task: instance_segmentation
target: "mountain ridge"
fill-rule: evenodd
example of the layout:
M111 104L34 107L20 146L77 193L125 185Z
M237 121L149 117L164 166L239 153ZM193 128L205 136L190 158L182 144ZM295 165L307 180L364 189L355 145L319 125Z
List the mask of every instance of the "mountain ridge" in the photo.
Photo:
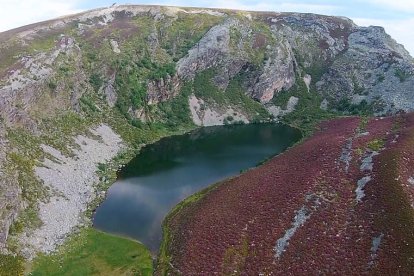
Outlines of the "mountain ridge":
M114 170L143 145L165 136L184 132L197 127L238 123L281 121L300 128L309 134L320 120L346 115L381 116L414 111L414 62L409 53L380 27L359 27L347 18L312 14L238 11L230 10L127 5L98 9L29 25L0 33L0 172L0 197L4 198L0 216L0 247L3 251L19 253L31 260L39 252L51 252L70 235L74 221L65 221L65 231L43 222L50 219L47 206L62 198L55 190L59 191L47 177L53 175L53 180L71 185L70 179L60 179L57 167L62 160L75 163L79 148L89 148L96 143L100 146L107 136L120 138L120 145L110 159L92 151L93 159L87 168L98 168L101 163L111 163L111 169L95 172L91 169L87 180L91 193L86 196L75 196L68 206L76 205L75 224L88 224L88 216L82 213L101 200L113 177ZM38 232L36 246L23 237ZM53 171L39 175L39 169L47 165Z

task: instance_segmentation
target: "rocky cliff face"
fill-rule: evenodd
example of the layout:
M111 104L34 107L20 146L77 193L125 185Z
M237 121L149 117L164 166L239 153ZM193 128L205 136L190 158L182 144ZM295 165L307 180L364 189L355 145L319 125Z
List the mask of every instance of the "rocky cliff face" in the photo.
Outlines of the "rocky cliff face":
M73 144L73 137L86 132L94 126L104 123L119 131L124 140L130 139L134 133L150 130L173 129L191 125L209 125L270 120L300 110L311 99L318 109L345 112L391 113L414 110L414 63L408 52L379 27L362 28L345 18L308 14L286 13L266 13L145 6L115 6L14 29L0 34L0 195L2 207L0 217L0 247L4 247L10 226L20 211L31 210L36 213L38 209L37 203L44 193L40 180L25 183L27 178L32 178L37 159L42 160L48 155L42 149L42 144L49 144L69 155L72 151L66 147ZM29 142L23 142L19 137L27 138Z

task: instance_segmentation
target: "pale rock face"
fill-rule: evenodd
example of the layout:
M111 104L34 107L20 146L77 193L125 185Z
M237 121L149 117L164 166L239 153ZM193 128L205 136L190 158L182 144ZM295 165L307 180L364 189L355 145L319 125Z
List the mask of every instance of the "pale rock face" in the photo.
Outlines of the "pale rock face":
M201 113L202 109L201 110L201 105L204 104L204 101L200 100L193 95L192 94L189 98L189 105L192 117L192 119L195 125L200 126L204 125L203 124L202 120L200 118L199 113Z
M53 156L53 161L48 159L44 160L43 165L35 169L36 174L50 190L52 194L49 201L39 203L39 217L43 224L41 227L26 235L21 237L21 243L24 245L22 254L30 259L37 252L49 253L54 250L59 245L63 243L65 236L71 233L76 226L80 224L86 219L82 214L86 209L88 204L97 196L93 184L99 180L96 173L98 164L108 161L114 157L123 146L121 138L112 129L106 125L101 125L96 128L90 130L92 134L96 135L101 140L97 140L84 136L79 136L75 137L75 142L81 148L73 150L75 157L67 157L61 154L58 150L46 145L42 145L43 151Z
M329 101L328 103L327 99L325 99L321 102L320 107L320 109L325 110L325 111L328 110Z
M351 103L357 105L361 103L362 101L367 99L367 97L363 95L353 95L351 101Z
M328 72L323 75L321 79L317 84L317 88L320 93L330 99L339 99L345 97L352 99L356 102L363 99L359 95L364 94L365 100L369 103L374 101L382 103L385 107L381 110L376 111L379 115L389 112L394 112L400 110L408 111L414 109L414 94L411 87L414 87L414 71L412 59L409 54L402 46L398 44L380 27L355 27L354 31L349 35L348 42L349 47L340 58L335 59ZM402 70L407 77L403 80L397 77L397 73Z
M286 111L288 113L290 113L294 111L299 101L299 98L292 96L291 96L288 101Z
M267 111L275 118L277 119L277 118L281 117L283 113L283 109L279 106L272 105L267 107Z
M226 110L222 110L217 108L211 107L206 106L205 102L201 99L199 99L192 94L189 98L189 104L193 121L197 126L208 126L223 125L226 123L230 124L238 122L249 123L248 117L237 111L232 108L227 108Z
M310 87L312 79L311 75L306 74L303 78L303 80L307 88L308 92L310 91Z
M196 73L212 67L218 64L229 52L230 28L237 23L233 20L229 20L222 24L215 26L209 30L199 42L188 52L187 56L178 61L177 66L177 73L181 78L192 79L195 77Z
M107 102L110 107L114 107L116 103L117 99L117 94L115 90L114 84L115 80L115 75L113 75L108 81L106 85L103 88L104 95Z
M33 124L27 114L25 109L35 102L41 93L40 88L54 73L54 66L58 56L62 53L69 56L76 56L79 51L79 47L75 43L73 39L65 36L61 36L54 47L52 51L46 52L41 52L33 56L22 56L18 62L19 68L9 71L7 76L3 80L5 84L0 87L0 115L10 123L23 122L28 128L32 128ZM23 103L23 108L16 108L17 103Z
M135 118L139 119L141 122L145 122L147 121L146 112L145 114L145 110L146 109L142 108L135 111Z
M283 89L287 90L291 88L295 82L294 64L295 62L293 53L289 44L286 40L273 49L272 56L266 63L262 73L257 82L252 89L253 98L259 99L261 103L266 104L274 97L275 93L279 92Z
M114 53L118 54L122 52L121 51L120 49L117 41L111 39L110 42L111 45Z
M278 119L294 111L296 107L299 102L299 98L292 96L291 96L288 101L286 107L286 109L283 109L279 106L271 105L267 107L268 112L273 115L274 119Z

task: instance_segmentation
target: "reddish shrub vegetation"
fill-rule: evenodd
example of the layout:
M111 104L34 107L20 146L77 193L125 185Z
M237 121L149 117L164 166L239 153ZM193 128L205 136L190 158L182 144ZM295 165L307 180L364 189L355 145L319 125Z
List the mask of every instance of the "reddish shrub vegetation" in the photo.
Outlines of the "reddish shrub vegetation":
M225 182L210 191L200 200L186 206L167 220L172 239L167 246L171 260L170 269L173 274L178 271L184 275L204 275L227 274L256 275L305 275L328 274L353 275L387 273L407 275L414 270L414 218L412 204L414 187L407 185L409 177L414 176L414 167L411 158L414 152L414 116L392 118L372 119L364 126L358 118L345 118L322 123L319 132L301 144L274 158L263 165ZM280 258L276 258L275 247L278 240L291 228L296 214L304 205L309 211L309 217L293 234ZM369 142L383 140L385 147L373 160L373 172L367 172L360 169L362 160L368 151ZM348 169L338 160L348 140L352 140L352 151ZM356 189L358 180L368 175L373 179L366 184L361 202L356 201Z

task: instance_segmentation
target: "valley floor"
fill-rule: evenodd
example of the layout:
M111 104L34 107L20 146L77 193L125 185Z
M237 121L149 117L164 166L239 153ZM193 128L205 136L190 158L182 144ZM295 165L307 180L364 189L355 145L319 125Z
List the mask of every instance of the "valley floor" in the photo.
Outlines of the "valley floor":
M157 274L163 275L167 273L187 275L241 274L254 275L278 274L283 275L333 274L354 275L381 273L407 275L414 271L414 151L414 114L387 118L362 119L354 117L338 119L322 123L319 131L299 145L276 157L261 166L215 186L190 198L170 213L165 222L164 229L165 239L160 254Z

